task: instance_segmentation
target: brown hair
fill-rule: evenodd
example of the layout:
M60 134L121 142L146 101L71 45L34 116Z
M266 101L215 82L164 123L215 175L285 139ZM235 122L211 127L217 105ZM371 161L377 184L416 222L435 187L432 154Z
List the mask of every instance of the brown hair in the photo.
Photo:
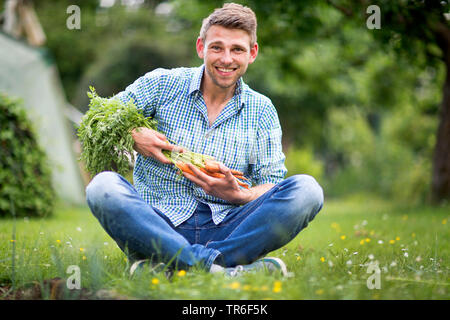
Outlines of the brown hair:
M212 25L217 25L232 29L240 29L246 31L250 37L250 43L251 47L256 41L257 36L256 35L257 23L256 16L252 9L235 3L225 3L222 8L218 8L206 18L203 21L200 33L200 38L205 41L207 31Z

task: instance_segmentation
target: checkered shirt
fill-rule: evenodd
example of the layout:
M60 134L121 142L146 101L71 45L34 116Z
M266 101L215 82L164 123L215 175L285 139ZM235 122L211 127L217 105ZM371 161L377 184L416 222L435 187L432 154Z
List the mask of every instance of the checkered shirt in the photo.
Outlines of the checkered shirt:
M145 117L153 117L158 122L158 131L162 132L169 140L194 152L210 155L230 168L243 172L252 185L271 183L275 184L283 180L287 170L284 164L285 158L281 145L281 129L276 109L268 98L252 90L240 78L237 84L234 96L227 104L210 127L207 109L200 87L204 69L204 65L197 68L156 69L142 76L117 95L124 102L133 99L138 108L143 110ZM188 219L196 209L198 202L203 202L211 208L213 222L217 225L222 221L230 210L237 206L222 199L208 195L199 187L184 177L179 175L177 169L172 165L163 164L156 160L139 154L136 159L133 175L135 188L145 201L165 214L176 227Z

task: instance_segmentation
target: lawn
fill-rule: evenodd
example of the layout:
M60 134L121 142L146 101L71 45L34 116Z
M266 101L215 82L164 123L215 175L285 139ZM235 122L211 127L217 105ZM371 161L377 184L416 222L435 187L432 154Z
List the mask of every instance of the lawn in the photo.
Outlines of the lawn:
M177 271L169 281L162 272L154 274L144 273L132 278L128 276L129 262L114 242L102 229L87 207L74 208L59 204L53 217L45 219L18 218L15 224L13 219L2 219L0 226L0 294L2 298L12 298L11 288L30 290L40 282L44 298L52 297L51 292L45 290L46 280L60 277L63 284L71 274L66 272L69 265L78 265L81 272L81 285L86 298L177 299L449 299L449 227L450 206L434 207L407 208L368 196L355 196L342 199L328 200L323 209L304 231L287 245L271 254L284 259L293 277L283 278L279 275L269 275L262 272L231 278L210 274L198 269ZM368 277L374 278L377 273L368 273L369 263L378 261L380 288L368 289ZM65 298L75 297L67 291Z

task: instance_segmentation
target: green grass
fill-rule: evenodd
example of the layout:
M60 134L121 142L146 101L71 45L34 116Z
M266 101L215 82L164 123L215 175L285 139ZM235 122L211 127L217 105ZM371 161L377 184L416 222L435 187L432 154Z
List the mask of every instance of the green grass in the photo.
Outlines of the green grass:
M128 275L129 264L124 255L91 214L88 208L76 208L59 205L55 215L47 219L17 219L15 226L15 243L13 240L14 219L2 219L0 226L0 286L11 285L14 280L15 289L34 282L56 277L67 278L66 268L70 265L78 265L81 270L81 286L90 290L108 289L133 299L449 299L449 207L435 207L403 208L379 199L363 196L327 201L324 208L304 231L287 245L271 254L283 259L294 276L287 278L260 273L231 278L210 274L198 269L188 270L186 274L175 274L171 280L167 280L162 273L154 274L143 274L132 279ZM367 279L371 274L367 273L368 261L379 261L381 289L368 290ZM15 259L11 259L14 246Z

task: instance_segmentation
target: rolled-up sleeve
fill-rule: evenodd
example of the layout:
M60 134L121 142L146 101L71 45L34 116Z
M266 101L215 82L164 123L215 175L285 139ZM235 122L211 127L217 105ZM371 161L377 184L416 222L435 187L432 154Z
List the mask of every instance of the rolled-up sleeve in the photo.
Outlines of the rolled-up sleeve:
M282 139L282 132L278 116L275 107L270 103L263 111L258 123L258 128L252 154L252 183L255 185L267 184L268 183L277 184L283 180L287 172L285 165L285 156L282 150L281 137Z

